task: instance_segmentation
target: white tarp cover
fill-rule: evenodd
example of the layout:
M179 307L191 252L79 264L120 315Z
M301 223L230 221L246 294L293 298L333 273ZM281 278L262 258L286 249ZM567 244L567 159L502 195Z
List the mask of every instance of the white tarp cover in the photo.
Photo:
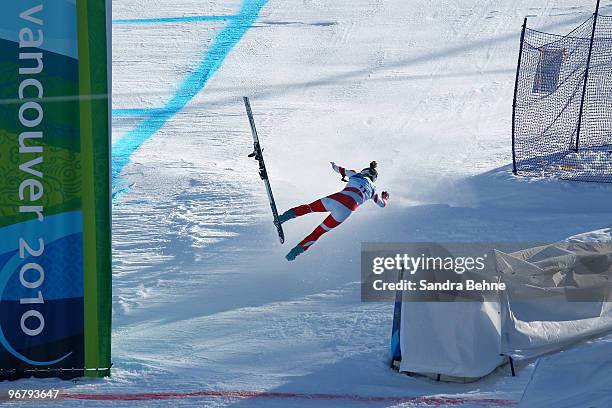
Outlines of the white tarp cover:
M507 290L500 292L501 310L501 353L517 358L531 358L562 349L583 339L603 334L612 330L612 306L610 294L610 286L612 275L612 245L608 242L588 242L577 237L559 243L528 249L510 254L495 251L498 270L501 280L507 284Z
M504 361L500 354L510 355L516 358L531 358L562 349L580 340L612 331L612 310L609 295L612 264L612 250L610 229L569 238L562 242L508 254L494 250L496 269L494 265L487 271L487 275L498 275L509 287L508 291L500 293L498 302L409 302L405 291L401 311L400 345L402 357L399 371L473 378L486 376Z
M477 378L487 375L502 363L499 348L499 304L490 302L402 302L402 322L400 337L400 345L402 356L400 371L427 374L442 374L447 376Z
M500 354L500 320L499 303L496 295L485 303L482 296L459 292L431 293L404 291L402 297L400 336L399 340L401 353L400 371L415 373L446 376L445 380L466 380L478 378L488 374L502 363L503 358ZM462 275L447 271L421 269L412 279L416 280L425 279L429 282L460 281L485 278L490 275L496 278L495 263L491 261L486 274L466 273ZM448 248L454 253L459 253L458 248L447 245L443 247L423 250L430 256L439 255ZM484 246L483 251L491 250Z

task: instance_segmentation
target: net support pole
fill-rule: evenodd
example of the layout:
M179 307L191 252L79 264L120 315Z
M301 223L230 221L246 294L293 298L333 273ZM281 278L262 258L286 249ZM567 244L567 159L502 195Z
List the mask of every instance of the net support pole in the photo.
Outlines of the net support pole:
M591 59L594 39L596 28L598 13L600 4L600 0L597 0L595 12L593 16L592 36L591 36L584 77L583 87L583 91L581 96L581 100L577 128L575 148L576 152L578 151L579 147L579 143L582 124L583 111L586 92Z
M513 100L512 119L512 149L513 171L515 175L517 174L516 157L515 147L516 113L517 98L519 78L520 69L522 57L524 40L527 22L527 17L525 17L524 20L521 33L520 46L518 59L516 73L514 92Z

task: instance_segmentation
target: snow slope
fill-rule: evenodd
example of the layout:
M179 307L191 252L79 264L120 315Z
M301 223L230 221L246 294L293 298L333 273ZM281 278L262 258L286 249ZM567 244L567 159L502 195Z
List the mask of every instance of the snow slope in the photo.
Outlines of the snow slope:
M600 408L610 407L612 403L612 386L609 381L612 370L612 337L608 336L607 338L592 341L555 355L542 358L537 364L532 377L521 400L520 407L559 408L587 407Z
M517 378L510 377L506 368L475 384L446 384L397 374L386 367L393 305L359 302L359 243L363 241L551 241L609 225L611 186L515 178L508 172L512 91L520 28L525 14L542 30L564 32L589 16L592 5L575 1L525 0L357 0L349 1L327 0L159 0L154 6L143 0L113 0L113 119L115 203L114 208L113 376L106 380L71 383L48 380L42 383L73 393L118 395L123 393L224 391L223 395L196 394L170 402L180 406L330 406L501 405L520 399L533 367L520 367ZM329 160L357 169L375 159L380 163L379 186L391 192L391 206L385 210L369 205L290 265L283 255L321 221L317 214L286 224L287 245L279 246L255 162L247 158L252 140L240 97L244 95L250 97L280 211L333 192L343 186L329 167ZM153 401L115 401L119 405L166 406L167 400ZM96 401L62 400L62 406L96 405ZM41 385L39 381L25 380L23 386ZM256 396L240 391L278 393ZM313 394L349 395L335 399ZM454 400L426 399L443 395Z

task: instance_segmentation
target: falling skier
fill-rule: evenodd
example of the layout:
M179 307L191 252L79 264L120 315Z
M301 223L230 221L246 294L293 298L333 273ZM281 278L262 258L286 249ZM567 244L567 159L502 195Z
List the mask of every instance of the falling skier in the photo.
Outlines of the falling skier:
M313 232L306 237L286 255L287 260L292 261L311 246L325 233L338 226L344 221L362 204L370 198L380 207L386 207L390 195L384 190L379 198L374 183L377 179L378 174L376 169L377 164L374 160L369 167L359 172L343 168L331 162L332 168L342 176L342 181L348 181L346 187L341 191L315 201L309 204L301 205L288 210L278 218L281 224L291 219L313 212L329 212L330 214Z

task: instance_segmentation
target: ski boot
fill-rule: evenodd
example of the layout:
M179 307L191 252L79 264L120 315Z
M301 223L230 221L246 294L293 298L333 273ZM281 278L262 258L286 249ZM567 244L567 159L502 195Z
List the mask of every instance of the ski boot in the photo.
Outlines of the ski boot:
M286 259L289 261L291 261L295 260L296 257L306 251L305 250L300 244L298 244L286 255Z
M291 219L296 218L296 216L295 212L291 209L289 210L288 210L284 213L283 214L278 216L278 220L281 225L285 222Z

